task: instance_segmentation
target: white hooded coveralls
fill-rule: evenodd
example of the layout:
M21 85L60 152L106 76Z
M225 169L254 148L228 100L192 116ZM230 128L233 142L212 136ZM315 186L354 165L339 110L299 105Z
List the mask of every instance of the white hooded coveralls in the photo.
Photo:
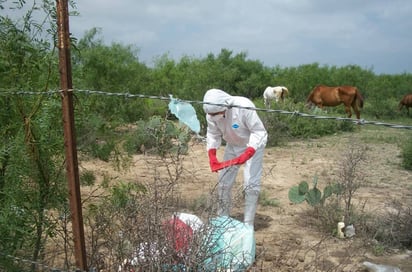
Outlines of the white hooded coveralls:
M211 149L218 149L221 145L223 139L226 143L224 154L223 161L229 160L237 157L243 153L247 147L251 147L256 150L255 154L244 164L244 183L243 187L245 195L245 223L253 224L260 187L264 149L267 142L267 132L256 111L251 109L246 109L242 107L256 108L254 103L246 97L232 96L221 90L217 89L210 89L205 93L203 109L206 113L207 127L207 133L206 137L207 147L207 151ZM231 191L240 167L240 165L225 168L219 172L218 194L219 202L218 215L229 215L231 202ZM211 117L208 113L215 113L225 111L224 118L216 122Z

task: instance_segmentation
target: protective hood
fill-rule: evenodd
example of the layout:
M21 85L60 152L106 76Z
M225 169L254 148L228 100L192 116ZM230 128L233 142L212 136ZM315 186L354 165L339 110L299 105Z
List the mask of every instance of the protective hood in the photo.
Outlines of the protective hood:
M204 103L203 108L206 113L214 113L223 111L227 109L227 107L218 105L211 105L213 104L217 104L230 105L230 102L232 98L232 96L221 90L217 89L210 89L205 93L204 97L203 102L208 103L212 103L210 104L205 104Z

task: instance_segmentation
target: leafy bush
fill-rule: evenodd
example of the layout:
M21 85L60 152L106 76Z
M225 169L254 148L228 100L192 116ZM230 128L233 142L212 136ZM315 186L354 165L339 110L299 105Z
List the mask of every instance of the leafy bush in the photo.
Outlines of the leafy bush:
M303 103L294 104L290 103L276 104L274 110L282 110L287 113L275 114L271 112L261 114L262 121L264 123L269 135L268 142L268 147L278 146L292 138L318 138L323 136L330 135L340 132L349 132L354 131L356 126L354 122L348 121L337 121L332 119L328 120L322 119L320 118L316 119L312 117L302 117L297 114L295 115L291 112L304 113L308 112ZM322 116L329 116L326 112L316 108L313 113L308 113L310 114ZM337 116L335 113L333 116Z
M278 146L288 141L289 135L289 125L279 116L274 116L266 114L267 115L263 115L262 120L268 133L268 139L267 146L269 147Z
M103 141L104 142L99 142L95 141L90 145L91 151L91 155L94 157L99 159L103 161L109 162L111 155L115 148L115 143L112 141L107 142Z
M137 128L128 138L124 144L125 149L129 154L144 153L159 155L163 157L170 153L175 154L186 154L188 147L188 143L191 137L188 128L179 125L175 122L156 116L154 116L146 122L142 120L137 122Z
M80 181L81 185L86 186L90 186L94 185L96 181L96 177L93 171L89 170L84 170L84 171L80 173Z

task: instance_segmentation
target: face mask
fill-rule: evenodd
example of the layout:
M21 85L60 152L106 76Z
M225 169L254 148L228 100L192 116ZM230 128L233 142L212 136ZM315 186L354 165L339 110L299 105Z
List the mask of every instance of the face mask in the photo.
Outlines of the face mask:
M210 120L215 121L213 122L217 122L220 121L224 119L224 114L216 114L218 115L210 116L209 115Z

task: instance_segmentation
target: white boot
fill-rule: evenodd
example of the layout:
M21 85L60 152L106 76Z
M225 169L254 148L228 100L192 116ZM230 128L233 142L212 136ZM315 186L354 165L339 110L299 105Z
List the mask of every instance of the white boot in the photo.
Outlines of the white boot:
M244 223L248 224L253 227L254 225L254 220L258 203L259 192L254 190L250 190L245 192L245 200L244 219Z

